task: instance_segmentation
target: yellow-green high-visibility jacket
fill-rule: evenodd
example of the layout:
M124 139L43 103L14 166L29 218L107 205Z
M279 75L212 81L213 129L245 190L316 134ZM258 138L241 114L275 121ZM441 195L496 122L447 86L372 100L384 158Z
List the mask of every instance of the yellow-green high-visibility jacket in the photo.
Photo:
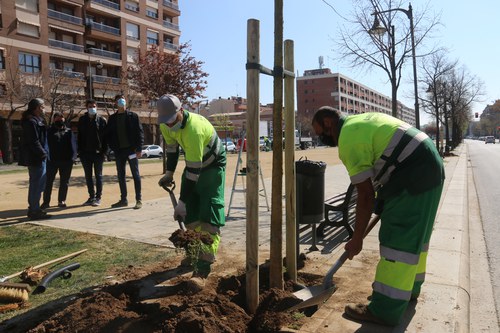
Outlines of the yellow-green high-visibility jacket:
M184 116L181 128L177 131L172 131L164 124L160 124L160 130L165 140L167 161L166 169L173 172L176 168L179 156L179 146L181 146L184 152L186 165L185 174L186 181L182 184L180 196L180 200L185 202L192 193L203 169L218 166L225 166L226 160L224 147L213 126L207 119L202 116L183 111Z
M382 113L363 113L365 114L352 115L341 119L341 127L338 145L339 157L346 167L352 183L357 184L371 177L376 188L383 186L386 194L394 195L405 189L412 193L418 193L429 189L439 184L444 177L444 172L442 168L442 160L436 158L435 148L428 136L399 119Z

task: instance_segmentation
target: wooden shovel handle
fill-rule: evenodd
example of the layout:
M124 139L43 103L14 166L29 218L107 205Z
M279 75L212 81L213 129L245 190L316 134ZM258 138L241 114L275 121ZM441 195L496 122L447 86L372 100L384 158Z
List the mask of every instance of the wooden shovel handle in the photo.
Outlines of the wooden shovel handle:
M84 249L79 251L78 251L64 256L59 258L54 259L50 261L34 266L33 269L37 269L48 266L52 264L60 262L70 258L72 258L81 254L87 251L89 249ZM3 281L5 281L18 276L22 274L23 271L19 271L21 272L18 272L2 278Z

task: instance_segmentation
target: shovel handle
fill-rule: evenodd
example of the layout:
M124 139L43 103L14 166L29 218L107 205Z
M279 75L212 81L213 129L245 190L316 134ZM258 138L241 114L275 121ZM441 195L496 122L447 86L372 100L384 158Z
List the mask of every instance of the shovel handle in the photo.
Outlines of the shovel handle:
M175 183L173 180L171 184L173 186L169 187L168 185L162 185L162 188L168 192L173 206L175 210L175 208L177 205L177 200L173 191L176 187ZM174 217L177 222L178 222L180 229L185 231L186 229L182 219L180 216L178 216Z
M344 251L340 258L339 258L329 270L325 276L324 280L323 281L323 289L326 290L332 287L333 285L333 276L338 270L345 262L348 258L348 252ZM380 215L374 215L370 221L365 231L363 238L366 237L373 228L378 222L380 219Z

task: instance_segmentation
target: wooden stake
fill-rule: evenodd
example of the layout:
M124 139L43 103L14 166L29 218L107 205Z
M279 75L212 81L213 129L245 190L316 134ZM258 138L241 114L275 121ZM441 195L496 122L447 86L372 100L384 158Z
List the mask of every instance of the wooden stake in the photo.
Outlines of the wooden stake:
M283 155L282 142L283 132L282 128L283 102L283 78L282 74L283 66L283 0L275 0L275 28L274 51L274 77L273 92L274 96L273 111L273 153L272 176L271 235L270 236L271 243L270 250L270 288L276 288L283 289L282 240L282 199ZM281 73L276 71L281 69Z
M247 69L247 127L246 131L247 145L247 170L246 209L247 218L246 229L246 300L249 313L255 313L258 305L259 293L259 284L258 249L259 237L258 232L259 184L258 180L259 156L259 104L259 77L260 71L256 65ZM247 20L247 64L260 64L260 55L259 42L260 38L259 21L254 19Z
M297 265L296 242L296 209L295 166L295 122L294 99L294 84L295 78L290 76L285 76L284 88L285 102L285 137L287 141L285 145L285 180L286 214L286 261L287 273L290 279L295 282L297 281ZM292 40L286 40L284 44L285 54L284 58L285 62L285 70L294 73L294 45Z

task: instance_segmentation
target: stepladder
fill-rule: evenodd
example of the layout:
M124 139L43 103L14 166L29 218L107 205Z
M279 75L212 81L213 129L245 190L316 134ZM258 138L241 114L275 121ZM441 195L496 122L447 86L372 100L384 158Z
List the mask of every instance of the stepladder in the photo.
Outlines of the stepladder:
M236 165L233 181L227 213L226 218L229 218L232 210L245 210L246 208L244 204L235 205L233 201L235 193L240 193L244 194L246 191L246 176L247 172L246 167L243 166L242 154L243 148L242 144L238 152L238 159ZM261 183L261 187L259 190L259 195L265 198L265 206L268 212L270 209L261 166L259 161L259 176ZM240 185L238 185L238 180L241 179Z

